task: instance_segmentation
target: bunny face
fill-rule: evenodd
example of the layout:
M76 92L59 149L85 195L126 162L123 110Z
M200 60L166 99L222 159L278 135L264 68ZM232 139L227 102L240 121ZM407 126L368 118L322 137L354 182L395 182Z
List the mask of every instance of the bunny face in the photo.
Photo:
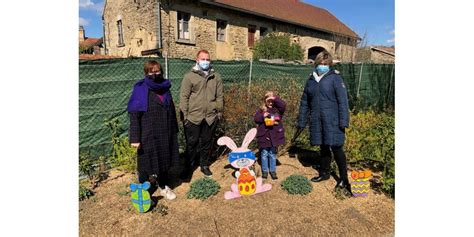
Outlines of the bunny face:
M225 145L233 151L229 155L229 162L233 167L237 168L241 168L250 166L254 164L256 159L254 153L248 149L248 146L255 137L257 132L257 128L253 128L248 131L242 143L241 147L238 148L235 143L232 139L226 136L219 138L217 142L218 145Z
M241 168L248 167L254 164L256 159L255 156L253 152L249 150L250 151L242 152L232 152L230 153L228 158L231 165L236 168Z

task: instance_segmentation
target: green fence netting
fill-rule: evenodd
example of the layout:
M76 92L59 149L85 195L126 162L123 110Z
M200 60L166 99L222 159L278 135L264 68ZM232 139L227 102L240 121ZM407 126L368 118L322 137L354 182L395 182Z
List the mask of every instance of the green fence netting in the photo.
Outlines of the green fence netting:
M105 122L112 119L118 119L120 126L119 135L127 136L129 123L126 107L134 83L143 78L143 66L146 61L153 59L161 63L172 83L171 92L177 108L179 104L179 91L182 78L194 65L194 61L182 59L171 59L167 60L160 58L130 58L126 59L114 59L87 61L79 61L79 144L80 152L87 152L91 157L106 156L111 155L112 145L111 138L112 130L106 126ZM212 61L213 67L221 75L224 86L224 119L219 126L221 131L232 137L239 143L247 131L254 126L253 117L254 112L262 103L262 98L266 90L276 91L287 103L287 110L285 118L285 128L290 134L298 113L299 101L304 85L313 69L311 65L271 64L262 62L238 61ZM338 64L334 66L343 77L348 91L350 108L355 111L370 109L381 111L394 109L394 64ZM182 126L180 126L180 146L184 146Z

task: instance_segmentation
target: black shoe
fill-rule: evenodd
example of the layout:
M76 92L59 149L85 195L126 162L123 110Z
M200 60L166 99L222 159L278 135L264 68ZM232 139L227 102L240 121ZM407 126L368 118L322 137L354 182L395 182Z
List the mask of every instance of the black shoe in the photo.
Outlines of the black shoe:
M275 180L278 179L276 172L270 172L270 175L274 181Z
M320 182L326 180L328 180L330 178L330 174L326 173L322 173L318 176L316 176L311 179L312 182Z
M201 171L205 176L210 177L212 176L212 172L210 170L208 166L203 166L202 168L201 166Z
M337 189L341 189L346 191L348 196L349 195L352 196L351 186L348 180L346 179L341 179L336 185L334 189L336 190Z
M263 179L267 179L268 175L268 172L262 172L262 177Z

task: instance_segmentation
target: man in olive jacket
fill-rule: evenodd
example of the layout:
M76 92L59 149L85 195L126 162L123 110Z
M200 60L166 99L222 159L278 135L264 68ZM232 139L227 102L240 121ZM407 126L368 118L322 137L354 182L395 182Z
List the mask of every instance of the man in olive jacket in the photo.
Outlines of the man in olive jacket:
M195 66L185 75L181 84L180 93L180 103L179 107L184 129L186 142L186 149L185 166L180 178L186 179L189 178L195 165L196 159L199 156L201 171L207 176L213 175L209 168L210 162L209 158L210 156L211 139L217 126L217 121L221 118L223 109L223 85L220 75L214 71L210 64L210 56L208 51L204 50L200 50L197 55Z

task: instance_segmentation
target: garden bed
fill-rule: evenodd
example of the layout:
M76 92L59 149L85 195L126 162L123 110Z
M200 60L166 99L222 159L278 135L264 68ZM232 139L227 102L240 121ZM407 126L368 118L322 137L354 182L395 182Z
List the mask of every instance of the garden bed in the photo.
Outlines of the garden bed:
M227 167L227 159L218 159L211 167L213 177L221 186L219 193L204 201L185 198L191 183L183 183L179 181L173 185L178 198L171 201L163 199L157 191L152 194L154 200L159 204L148 213L140 214L132 207L130 200L129 184L136 180L136 175L115 170L111 171L107 179L103 181L94 189L95 195L79 203L80 229L80 236L140 235L167 236L185 235L189 236L254 235L260 236L279 235L283 236L296 235L300 236L315 235L337 235L390 236L394 235L394 200L381 193L370 192L368 197L339 199L332 191L336 182L333 178L321 183L312 183L313 189L307 196L289 195L280 187L280 183L291 174L300 174L310 179L317 173L309 163L285 156L279 156L279 164L277 168L279 179L274 181L270 178L264 182L273 184L272 190L253 196L224 201L224 192L229 191L231 183L235 180L231 175L234 170ZM193 174L192 181L203 176L198 168ZM179 167L171 173L176 177L179 172ZM260 175L260 166L256 165L258 174Z

